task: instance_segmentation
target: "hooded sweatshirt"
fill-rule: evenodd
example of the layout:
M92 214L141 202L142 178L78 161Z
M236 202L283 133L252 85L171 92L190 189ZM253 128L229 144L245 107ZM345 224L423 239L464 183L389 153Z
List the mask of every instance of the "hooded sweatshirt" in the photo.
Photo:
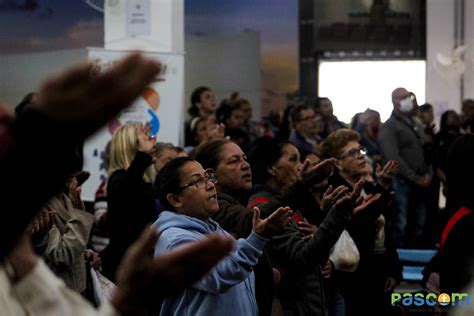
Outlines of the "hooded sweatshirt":
M217 264L207 275L179 295L164 300L162 306L160 315L224 315L228 316L237 315L258 315L258 310L255 295L255 278L252 268L257 262L265 245L268 240L258 235L253 230L247 239L237 239L235 249ZM160 238L155 247L155 255L162 254L176 247L205 238L207 234L216 233L230 238L234 238L210 218L208 223L195 218L167 211L163 211L153 225L160 233Z

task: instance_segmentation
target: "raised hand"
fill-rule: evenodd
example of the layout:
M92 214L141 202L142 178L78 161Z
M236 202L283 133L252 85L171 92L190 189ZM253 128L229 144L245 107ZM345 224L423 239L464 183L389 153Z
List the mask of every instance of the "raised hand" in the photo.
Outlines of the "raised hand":
M376 170L376 174L377 182L386 189L388 189L390 185L399 172L400 166L398 162L399 161L391 160L387 162L383 168L378 164L377 163Z
M362 190L365 183L365 180L359 180L355 185L353 191L349 194L348 201L352 210L352 214L356 215L365 210L370 206L379 201L382 196L380 193L373 195L369 195L364 199L361 195Z
M218 124L216 124L212 126L210 131L209 134L209 140L217 139L221 139L225 137L225 125L222 123Z
M236 91L232 93L228 101L228 104L231 105L235 104L239 99L239 95L240 93Z
M258 207L254 207L253 226L254 232L263 237L269 239L283 230L286 225L288 224L291 219L292 212L289 207L281 207L279 208L269 216L265 219L262 220L260 217L260 211Z
M153 81L160 71L161 65L155 61L134 52L122 59L109 69L96 75L92 72L94 66L91 62L81 64L48 79L38 90L37 101L31 105L58 122L70 124L72 133L79 138L87 137L115 116L120 111L131 104L134 99L138 97L144 88Z
M152 127L148 125L145 123L141 124L143 125L137 125L136 128L137 142L138 150L153 156L155 150L156 142L155 138L150 134L151 130Z
M323 195L321 203L321 208L325 210L327 210L338 200L349 192L349 189L345 186L343 185L339 186L335 189L330 185L327 189Z
M353 210L353 214L356 215L362 212L374 204L381 200L382 195L379 193L376 194L367 196L365 199L359 200L357 205Z
M49 232L54 223L54 218L57 213L54 211L49 211L45 209L42 209L36 216L31 223L28 229L27 230L28 233L32 234L36 234L43 235Z
M297 223L298 225L298 229L306 236L303 236L303 240L307 241L313 238L318 229L319 228L315 225L310 224L305 218L304 220Z
M78 186L82 186L90 177L90 172L82 170L80 171L76 171L78 172L73 173L72 177L75 177L78 183Z
M313 225L309 223L305 218L303 221L300 221L296 224L298 224L298 228L303 234L307 235L311 235L315 233L318 229L316 225Z
M85 207L81 198L81 188L78 184L77 178L73 177L69 184L69 196L68 196L71 201L72 205L75 209L85 210Z
M300 180L305 184L310 187L317 186L325 181L332 173L335 163L335 158L325 160L313 166L309 160L305 160L302 168L300 174Z
M112 305L124 315L135 315L144 310L146 305L159 299L175 295L200 279L218 262L232 250L234 245L233 239L212 235L205 239L179 247L157 257L153 257L153 248L159 237L158 232L150 228L146 228L140 237L127 251L121 262L117 272L117 282L118 288L111 300Z
M207 140L220 139L224 138L225 136L225 126L223 123L217 124L215 121L215 116L211 115L206 120L206 124Z
M352 192L346 194L342 196L337 200L335 204L336 208L338 208L350 210L352 214L356 215L365 210L380 200L382 196L381 194L369 195L364 199L361 195L362 190L365 183L365 180L359 180L355 185Z
M349 199L351 202L352 203L357 205L358 203L359 205L362 200L361 193L363 189L365 182L364 180L359 180L354 186L353 190L350 194Z

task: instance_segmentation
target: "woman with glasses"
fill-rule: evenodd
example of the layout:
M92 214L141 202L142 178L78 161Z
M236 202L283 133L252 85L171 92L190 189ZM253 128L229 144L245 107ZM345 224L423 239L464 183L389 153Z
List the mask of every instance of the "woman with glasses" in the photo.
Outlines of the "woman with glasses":
M350 189L354 187L362 178L365 182L360 198L366 199L374 194L381 194L380 202L363 212L354 215L346 228L358 248L360 256L359 264L355 272L349 272L335 271L332 278L335 292L343 295L345 303L346 315L360 315L365 313L367 306L365 302L367 297L371 298L371 309L378 315L387 315L391 304L389 298L390 294L401 279L401 268L393 241L388 233L384 215L388 212L391 200L390 183L398 171L398 163L394 161L389 161L384 168L377 167L377 182L372 175L372 169L366 158L366 151L359 143L360 137L357 132L347 129L341 129L332 133L321 145L322 159L332 158L336 159L334 174L328 180L333 187L344 185ZM364 284L365 291L360 290L360 284Z
M182 293L164 300L161 309L160 315L258 315L258 309L255 296L255 288L253 268L257 262L267 241L283 228L288 222L291 211L287 206L278 209L266 219L261 220L259 211L254 212L252 218L252 230L246 239L238 239L233 252L221 261L204 277ZM169 162L159 173L155 182L155 188L160 200L166 211L162 212L153 226L161 233L160 238L155 247L155 254L159 255L188 243L202 239L211 234L223 235L229 238L234 238L223 229L210 217L220 211L217 199L216 180L213 170L206 170L196 161L187 157L182 157Z

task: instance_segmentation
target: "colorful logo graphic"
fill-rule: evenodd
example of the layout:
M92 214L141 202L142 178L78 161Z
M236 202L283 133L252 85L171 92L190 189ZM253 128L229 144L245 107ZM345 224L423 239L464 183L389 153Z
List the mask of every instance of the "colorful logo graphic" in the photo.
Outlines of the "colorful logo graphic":
M160 122L158 117L155 113L158 109L160 105L160 97L157 91L151 88L147 87L142 93L142 96L146 101L151 108L147 110L147 111L151 117L152 118L148 121L148 125L152 126L151 132L151 136L156 136L160 128Z
M142 122L147 119L147 125L151 126L151 136L156 136L160 129L160 121L156 113L160 106L160 96L158 92L152 88L148 87L141 93L141 98L136 101L133 106L118 115L110 121L107 125L110 134L113 135L116 130L123 124L131 121L134 122Z
M450 306L463 305L470 305L470 301L468 293L452 293L451 295L443 293L438 296L433 293L392 293L391 298L391 302L392 306L398 305L409 306L435 306L437 303L441 306L445 306L452 305Z
M148 109L148 113L150 114L151 118L148 122L147 124L152 127L150 132L151 136L156 136L160 128L160 122L156 114L150 109Z
M442 306L446 306L450 303L451 299L449 295L445 293L442 293L438 298L438 303Z

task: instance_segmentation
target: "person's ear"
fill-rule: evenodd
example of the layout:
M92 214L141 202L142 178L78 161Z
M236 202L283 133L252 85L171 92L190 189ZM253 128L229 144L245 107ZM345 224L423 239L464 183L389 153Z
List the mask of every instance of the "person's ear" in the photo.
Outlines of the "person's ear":
M183 208L182 207L183 205L181 199L179 195L175 194L169 193L166 197L171 206L175 209Z
M277 173L276 171L276 167L275 169L274 165L269 166L267 167L267 171L271 176L275 177Z

